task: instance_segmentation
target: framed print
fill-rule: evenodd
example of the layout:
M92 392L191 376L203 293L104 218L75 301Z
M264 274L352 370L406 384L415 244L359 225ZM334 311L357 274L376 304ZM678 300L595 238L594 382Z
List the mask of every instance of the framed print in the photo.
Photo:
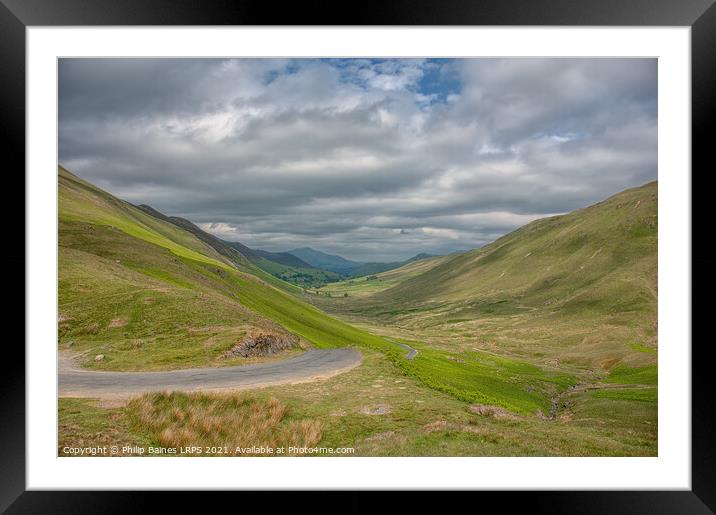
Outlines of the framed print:
M329 10L273 13L251 4L102 4L90 9L64 2L7 2L3 8L4 140L24 175L25 205L26 319L24 374L7 374L4 505L12 513L103 504L124 511L119 494L81 493L88 490L464 490L476 491L527 490L520 498L539 511L579 507L583 512L710 513L715 505L707 346L692 336L693 313L706 307L692 302L691 271L704 268L698 286L708 288L711 261L692 259L692 227L710 218L696 209L693 168L704 168L713 116L714 7L708 2L614 5L539 3L425 6L383 5L346 24ZM9 249L8 266L19 266L19 255Z

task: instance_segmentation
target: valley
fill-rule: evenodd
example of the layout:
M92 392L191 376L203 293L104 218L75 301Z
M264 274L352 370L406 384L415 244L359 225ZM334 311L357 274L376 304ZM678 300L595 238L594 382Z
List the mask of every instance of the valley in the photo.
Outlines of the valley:
M657 182L652 182L566 215L537 220L481 248L443 256L419 255L405 261L388 263L355 262L307 247L273 253L219 239L187 220L163 214L146 205L134 206L59 168L59 278L58 349L61 355L81 355L78 366L96 373L178 373L200 367L203 372L283 362L320 349L346 349L361 355L360 365L312 382L292 381L244 391L191 391L162 384L132 390L132 400L116 403L98 394L67 389L60 399L60 448L88 440L93 433L107 439L118 433L127 443L164 445L197 443L201 438L239 445L247 442L247 427L258 441L356 448L356 455L486 455L653 456L657 449ZM267 334L292 340L291 348L269 355L223 357L247 337ZM267 426L243 405L276 415ZM215 427L202 429L200 418L211 419Z

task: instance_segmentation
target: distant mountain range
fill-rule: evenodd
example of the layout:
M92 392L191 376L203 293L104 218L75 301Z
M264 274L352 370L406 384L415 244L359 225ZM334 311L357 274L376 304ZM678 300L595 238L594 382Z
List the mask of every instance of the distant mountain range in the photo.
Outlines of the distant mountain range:
M425 253L421 253L406 260L402 261L383 263L385 262L358 262L347 259L337 255L328 254L310 247L303 247L290 250L286 252L298 258L316 268L327 270L340 274L346 277L357 277L367 275L375 274L397 268L406 264L417 260L429 258L435 256Z
M314 249L310 247L303 247L285 251L287 253L296 257L316 268L327 270L337 273L347 275L352 271L360 267L363 263L352 261L337 255L328 254Z
M298 248L284 252L273 252L251 248L239 242L225 241L206 232L188 220L180 217L166 215L148 205L142 204L135 207L156 218L168 222L189 232L216 250L220 254L234 262L250 262L262 270L285 281L304 287L308 286L313 287L349 277L356 277L375 274L394 269L416 260L429 258L434 256L422 253L402 262L380 263L367 263L352 261L337 255L328 254L309 247Z

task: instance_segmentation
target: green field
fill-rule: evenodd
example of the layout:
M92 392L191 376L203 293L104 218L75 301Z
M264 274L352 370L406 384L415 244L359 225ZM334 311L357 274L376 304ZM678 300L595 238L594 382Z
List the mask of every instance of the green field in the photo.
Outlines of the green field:
M656 353L642 350L655 348L656 324L655 183L559 219L535 222L478 251L417 261L372 277L337 282L321 288L332 297L306 292L262 270L239 254L124 202L61 169L59 173L59 349L78 354L84 367L108 370L150 370L246 363L259 358L222 360L219 356L252 330L295 334L303 348L355 346L364 354L364 364L346 375L312 384L273 388L254 394L265 401L269 393L286 405L286 428L296 418L316 422L321 428L320 443L358 445L364 455L412 454L459 455L651 455L655 453L655 392L609 389L599 392L569 394L570 386L600 382L640 386L656 385ZM132 413L133 405L106 409L85 401L63 399L60 403L60 438L83 439L88 431L106 432L108 418L135 440L157 442L165 428ZM609 401L614 401L622 430L601 433L573 423L580 409L607 417ZM222 408L201 396L171 400L173 410L210 409L219 418ZM470 404L497 406L512 414L508 421L469 412ZM394 405L385 416L364 415L360 409L369 403ZM557 412L564 420L543 420L559 398L573 399ZM624 232L621 245L610 244L607 235L612 224ZM413 361L390 339L402 341L419 351ZM293 439L281 421L272 437ZM147 409L171 409L159 398L143 406ZM555 441L543 442L540 433L554 432ZM379 430L392 436L370 440ZM591 265L575 272L584 261Z

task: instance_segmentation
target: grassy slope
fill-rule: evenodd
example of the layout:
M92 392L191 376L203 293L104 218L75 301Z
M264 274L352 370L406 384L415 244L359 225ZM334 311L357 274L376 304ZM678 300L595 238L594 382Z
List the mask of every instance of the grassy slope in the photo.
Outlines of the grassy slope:
M484 248L459 255L383 294L381 300L407 301L412 305L419 305L429 301L456 303L455 312L476 312L484 303L506 301L528 307L548 308L570 313L593 312L601 314L654 308L656 298L657 186L655 182L636 189L628 190L593 206L562 216L538 220L511 233Z
M254 275L242 272L231 266L212 248L182 230L129 205L62 170L60 174L60 286L60 327L61 343L73 342L73 349L82 350L94 349L93 354L105 354L106 359L93 365L102 368L159 368L207 363L248 330L282 327L303 337L315 346L328 347L358 344L393 347L381 339L334 320L318 310L271 286Z
M139 205L138 208L152 217L169 223L187 231L206 244L238 268L258 276L267 282L290 292L298 292L297 286L305 287L315 284L322 284L338 279L338 274L312 268L291 254L281 253L273 253L251 249L238 242L226 242L206 232L188 220L179 217L167 216L147 205Z
M501 238L484 248L449 257L427 271L369 295L350 296L346 299L314 299L320 307L368 327L393 329L392 333L431 343L442 348L480 348L533 360L607 369L620 362L633 366L655 363L657 354L643 350L656 348L657 264L657 186L656 182L625 191L593 206L564 215L535 221Z
M224 267L228 265L221 256L210 247L183 230L150 216L132 205L122 201L77 177L60 166L59 171L59 221L64 222L83 222L115 228L131 236L165 248L178 256Z
M295 293L302 291L297 286L281 280L271 273L256 265L255 261L265 261L251 249L237 242L226 242L204 231L190 221L177 217L170 217L146 205L135 206L143 212L151 216L150 218L157 219L184 230L190 233L213 249L226 260L240 270L253 274L272 285L289 292Z
M214 276L236 272L208 247L185 232L151 217L61 170L59 180L60 209L59 214L59 345L92 355L105 354L102 362L90 361L91 366L109 369L168 368L212 363L220 353L233 345L246 331L258 329L281 331L280 326L227 298L227 292L216 289L216 282L207 271L211 270Z

